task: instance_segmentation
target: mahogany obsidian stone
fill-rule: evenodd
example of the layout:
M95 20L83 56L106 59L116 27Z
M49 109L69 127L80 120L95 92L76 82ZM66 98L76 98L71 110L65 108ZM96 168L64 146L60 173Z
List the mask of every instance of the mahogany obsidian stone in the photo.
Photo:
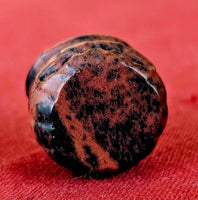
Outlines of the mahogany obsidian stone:
M166 93L164 85L152 63L126 43L114 37L99 35L88 35L74 38L63 42L44 52L31 68L26 81L26 89L29 100L29 109L32 125L36 134L37 141L54 160L58 163L73 170L77 173L83 175L96 175L109 174L127 169L148 155L153 149L166 124L167 116Z

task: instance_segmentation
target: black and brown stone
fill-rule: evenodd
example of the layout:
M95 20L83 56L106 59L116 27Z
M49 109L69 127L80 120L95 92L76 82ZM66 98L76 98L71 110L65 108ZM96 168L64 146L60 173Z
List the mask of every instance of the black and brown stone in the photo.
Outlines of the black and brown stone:
M108 36L92 35L76 37L66 41L45 52L36 62L30 71L26 82L27 96L29 96L29 109L31 118L31 122L37 137L37 141L54 160L58 163L73 170L77 173L83 175L98 175L111 173L126 170L145 157L152 151L165 126L167 118L166 92L163 84L152 63L124 42L116 38Z

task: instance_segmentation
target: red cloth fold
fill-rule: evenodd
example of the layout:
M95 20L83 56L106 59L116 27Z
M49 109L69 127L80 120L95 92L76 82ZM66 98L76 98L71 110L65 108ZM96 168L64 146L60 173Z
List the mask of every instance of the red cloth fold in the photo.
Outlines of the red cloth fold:
M10 1L1 0L0 25L0 135L0 199L198 199L198 55L198 27L197 23L198 15L198 1L192 0L166 0L160 1L154 0L146 1L130 0L122 1L108 0L94 1L60 0L54 1L50 0ZM167 125L154 150L148 157L126 172L105 180L73 178L71 171L60 166L50 159L36 142L33 132L30 127L27 105L27 99L25 95L25 78L32 64L43 51L56 43L74 36L92 33L107 34L119 37L127 42L153 62L164 82L167 90L169 114Z

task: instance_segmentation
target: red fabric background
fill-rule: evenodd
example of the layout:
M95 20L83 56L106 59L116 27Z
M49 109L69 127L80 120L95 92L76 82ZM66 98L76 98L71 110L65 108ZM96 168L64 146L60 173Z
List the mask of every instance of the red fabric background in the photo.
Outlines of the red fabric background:
M0 199L143 199L198 199L198 54L198 0L124 0L102 0L98 1L88 0L80 1L58 0L54 1L50 0L18 0L14 1L0 0ZM46 49L58 42L74 36L91 33L111 34L125 40L154 63L167 88L169 113L167 125L155 149L148 157L126 172L108 179L100 180L73 178L71 172L53 162L36 142L30 126L27 108L27 99L25 95L25 79L29 69L38 56Z

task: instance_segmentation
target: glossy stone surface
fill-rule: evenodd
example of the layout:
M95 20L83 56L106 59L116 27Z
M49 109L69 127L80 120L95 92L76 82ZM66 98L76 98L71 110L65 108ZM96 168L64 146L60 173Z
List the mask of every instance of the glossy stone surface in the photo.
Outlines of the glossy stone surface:
M31 122L37 137L37 140L49 155L58 163L73 170L77 173L83 175L98 175L111 173L126 170L145 157L152 151L157 141L165 126L167 118L166 92L163 84L152 63L124 42L116 38L108 36L92 35L87 36L82 36L68 40L54 47L43 53L33 66L27 78L26 85L27 96L29 97L29 109L31 118Z

